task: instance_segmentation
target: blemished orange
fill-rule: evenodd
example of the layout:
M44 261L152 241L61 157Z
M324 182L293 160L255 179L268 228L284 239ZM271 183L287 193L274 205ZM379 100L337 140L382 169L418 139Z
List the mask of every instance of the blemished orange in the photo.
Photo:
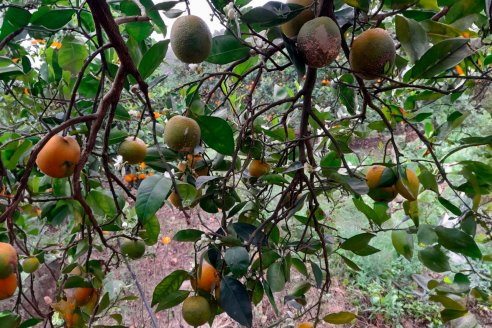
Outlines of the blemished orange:
M267 163L261 160L253 159L250 164L249 167L249 172L250 176L254 177L258 177L257 178L266 174L270 171L270 165Z
M212 311L207 299L201 296L190 296L183 302L182 311L182 315L184 320L190 325L194 327L200 326L204 324L209 320L212 315Z
M220 285L220 279L217 271L212 265L205 261L203 261L201 265L200 270L195 270L196 274L196 278L191 280L191 284L194 289L198 288L204 291L211 292L213 287L216 287Z
M1 279L0 280L0 300L3 300L11 297L15 292L17 288L17 277L16 273L11 273L7 278Z
M76 165L79 161L81 152L80 147L75 138L70 136L62 136L57 134L50 138L38 154L36 159L36 163L40 170L47 175L54 178L61 178L70 176L74 171Z
M196 121L184 116L178 115L171 118L167 123L164 130L164 141L170 149L179 152L191 153L195 147L200 143L201 133L200 127Z
M147 152L147 146L144 141L137 137L129 136L121 143L118 150L118 154L122 156L124 161L130 164L137 164L143 162L146 156Z
M17 266L18 265L17 252L13 246L8 243L0 242L0 279L4 279L8 277L13 273L16 272Z

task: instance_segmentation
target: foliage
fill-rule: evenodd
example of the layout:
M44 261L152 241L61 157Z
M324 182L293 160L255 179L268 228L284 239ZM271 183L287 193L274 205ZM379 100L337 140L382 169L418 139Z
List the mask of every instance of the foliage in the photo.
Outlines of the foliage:
M340 53L333 63L321 69L307 67L295 41L282 34L279 27L306 8L274 1L252 9L247 0L212 0L207 2L226 31L213 37L208 63L185 67L168 56L167 26L160 14L173 18L189 14L188 1L99 1L73 2L58 0L37 2L16 0L0 6L0 87L3 92L0 104L0 240L15 244L22 260L34 255L44 267L56 261L61 263L57 292L49 313L42 312L29 301L30 287L20 283L14 310L0 313L0 327L26 327L64 317L67 326L101 324L111 318L120 326L124 324L118 305L136 297L123 294L123 287L108 273L126 259L119 250L120 241L141 239L150 247L159 240L159 220L156 215L171 193L178 195L176 204L189 221L197 211L216 214L222 219L219 229L203 226L175 232L174 241L194 243L195 268L183 268L164 276L154 291L148 314L177 306L196 294L208 302L212 314L209 324L222 312L246 327L253 326L253 307L266 298L277 313L276 294L286 290L295 275L302 275L305 282L285 299L320 315L314 322L349 323L363 313L320 313L324 295L329 291L333 265L345 266L343 271L354 272L357 288L370 297L370 311L384 313L388 321L424 313L428 322L477 322L469 308L470 298L489 305L491 292L492 182L490 82L490 8L480 1L403 1L315 0L316 16L327 16L337 21L342 36ZM352 41L366 29L383 27L399 45L394 66L384 65L386 75L367 82L352 71L348 60ZM421 186L417 200L371 201L364 173L374 164L384 165L398 177L407 167L417 173ZM81 157L69 178L49 178L35 164L39 153L54 134L72 135L81 147ZM201 142L192 153L202 155L199 162L189 165L187 154L169 147L163 138L167 122L178 115L186 116L199 125ZM424 272L410 281L408 272L403 288L392 290L396 273L378 272L376 282L367 281L372 267L364 266L392 246L399 256L397 272L411 268ZM139 136L148 146L145 162L131 165L117 157L119 145L129 136ZM215 268L219 278L211 290L184 290L183 281L197 279L197 269L205 260ZM80 288L92 291L86 305L77 304L69 291ZM20 318L20 305L29 302L37 314ZM260 174L249 174L251 161L269 164ZM56 243L43 233L47 226L58 231ZM417 287L427 301L418 303L411 292ZM307 299L310 288L319 290L318 299ZM350 214L340 219L341 206L350 206ZM437 305L441 310L439 320L433 313ZM368 155L367 147L378 150ZM18 277L27 280L27 271Z

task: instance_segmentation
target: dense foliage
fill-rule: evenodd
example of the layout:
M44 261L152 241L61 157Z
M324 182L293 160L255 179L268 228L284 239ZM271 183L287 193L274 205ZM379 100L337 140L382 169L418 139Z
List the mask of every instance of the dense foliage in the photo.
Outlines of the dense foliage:
M190 15L189 1L12 0L0 5L0 156L0 242L0 284L0 327L62 326L75 327L104 325L125 326L117 305L134 297L109 292L107 274L123 262L136 261L160 238L158 210L165 206L177 207L190 220L202 222L199 228L175 231L174 241L194 243L195 265L163 276L146 310L157 328L154 313L186 303L183 314L187 322L210 323L223 312L243 326L253 326L253 307L268 298L280 324L286 315L278 312L275 293L285 291L284 301L295 305L297 318L340 324L352 322L359 314L350 312L322 313L331 286L333 269L359 273L358 283L373 297L376 287L364 281L366 267L360 264L380 252L373 241L383 235L402 258L413 266L417 260L431 275L415 275L415 280L429 301L440 306L440 321L472 326L479 325L470 308L477 302L490 306L492 246L492 136L490 87L492 63L490 1L446 0L317 0L310 6L272 1L252 9L249 0L202 0L225 29L213 37L205 56L182 55L197 42L180 47L189 38L181 26L180 40L169 40L170 30L161 13L171 19ZM280 26L303 14L308 19L320 16L327 35L304 30L302 46ZM48 308L42 308L33 291L37 283L32 272L48 267L58 288ZM211 227L201 218L206 212L221 217L218 227ZM335 218L348 203L353 209L350 216ZM170 54L171 45L181 53L177 57L193 64L182 64ZM292 276L303 276L302 284L290 285ZM316 300L305 296L316 288ZM193 290L181 288L189 279ZM7 244L15 245L15 256ZM377 298L375 308L384 304Z

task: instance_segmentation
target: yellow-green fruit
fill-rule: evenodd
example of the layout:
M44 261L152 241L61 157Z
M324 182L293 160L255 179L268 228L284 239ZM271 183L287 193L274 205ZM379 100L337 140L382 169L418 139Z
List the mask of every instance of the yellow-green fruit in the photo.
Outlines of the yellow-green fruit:
M23 271L27 273L32 273L36 271L39 268L40 264L40 263L37 257L32 256L25 259L22 264Z
M312 6L314 2L313 0L287 0L287 4L298 4L306 8L299 14L289 21L281 25L281 30L287 37L292 38L298 35L301 28L306 22L315 18L315 15Z
M130 258L135 260L140 258L144 255L145 251L145 243L141 240L127 240L122 243L121 244L121 251L122 253Z
M171 28L170 41L172 49L177 58L183 62L188 63L199 63L205 60L209 56L212 46L212 36L206 23L199 17L192 15L178 17Z
M118 154L122 156L124 161L128 162L130 164L137 164L143 162L146 156L147 152L147 146L144 141L137 137L129 136L121 143L118 150Z
M297 39L299 49L307 65L311 67L320 68L326 66L335 60L339 53L341 42L341 38L340 31L336 23L330 17L319 17L305 23L299 32Z
M410 169L406 169L406 179L402 179L402 176L400 176L396 183L396 189L400 195L401 195L405 198L410 201L414 201L417 199L419 188L419 182L418 178L414 172Z
M194 327L200 326L208 322L212 314L211 308L208 302L204 297L200 296L192 296L185 299L183 303L182 310L182 315L184 320L190 325Z
M18 263L17 256L17 252L14 247L7 243L0 242L0 279L4 279L10 276L11 274L16 272L17 267Z
M386 75L391 72L393 66L395 61L396 53L394 42L388 32L380 28L374 28L366 31L361 34L353 41L349 59L353 71L362 78L368 80L375 79Z
M197 122L190 118L178 115L171 118L167 123L165 127L164 134L164 141L168 146L170 148L178 152L192 152L195 147L199 144L201 136L201 131L199 126Z
M369 190L368 195L370 197L375 201L382 202L388 202L392 201L396 197L398 193L394 185L389 187L383 187L371 189Z

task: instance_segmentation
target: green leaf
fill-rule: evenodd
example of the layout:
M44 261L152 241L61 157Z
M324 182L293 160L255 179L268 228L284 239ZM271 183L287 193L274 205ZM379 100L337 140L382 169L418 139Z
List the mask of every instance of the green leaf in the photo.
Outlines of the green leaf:
M418 202L417 200L413 201L409 201L407 200L403 202L403 206L405 214L409 216L417 227L419 226L419 213Z
M438 197L438 200L441 204L442 205L452 213L457 216L460 216L462 213L460 209L456 206L446 199L442 197Z
M446 23L452 23L463 17L474 14L479 14L484 8L485 1L481 1L457 0L454 1L446 1L446 4L453 4L449 7L449 11L446 13L445 18Z
M247 272L249 265L249 255L247 251L244 247L239 246L237 247L232 247L228 248L224 254L224 259L227 265L233 274L238 278L243 276Z
M278 1L271 1L260 7L254 8L241 15L241 20L247 24L251 24L260 29L264 29L282 24L290 20L302 12L306 8L297 4L285 4Z
M128 135L127 131L120 130L116 129L111 129L108 142L109 142L109 145L112 145L121 143Z
M463 299L462 299L457 296L455 297L451 295L447 296L443 295L433 295L429 297L429 301L437 302L441 303L446 309L450 309L464 311L466 310L466 301L464 305L461 301L463 301ZM452 299L455 298L457 299Z
M165 58L169 43L169 40L165 40L155 43L151 48L146 51L142 58L138 67L139 72L144 80L151 76L151 75L159 66L163 62Z
M348 73L343 75L339 78L342 83L337 83L337 89L339 93L341 103L345 106L349 114L354 115L356 111L356 96L354 88L347 86L354 84L354 78L353 74Z
M434 230L435 226L430 225L426 224L423 224L419 226L417 234L418 242L420 244L427 246L433 245L433 244L437 243L438 239L436 232Z
M162 35L165 36L167 32L166 24L164 22L159 12L155 7L154 2L151 0L140 0L140 3L144 6L146 14L159 29ZM160 5L165 4L165 2L160 4Z
M308 272L306 266L302 260L298 258L295 257L291 259L291 262L294 267L298 272L302 274L306 277L308 277Z
M417 21L398 15L395 18L396 35L402 46L406 54L409 56L411 63L415 63L425 52L428 48L427 34L423 27Z
M24 328L33 327L40 323L44 321L43 319L37 318L30 318L23 322L18 328ZM1 324L1 319L0 322Z
M220 287L220 305L229 316L240 324L248 327L252 327L252 305L247 291L243 284L234 278L226 276L221 280Z
M76 11L72 9L60 9L52 10L47 7L40 7L37 11L33 13L30 21L32 25L41 26L51 30L58 30L62 28L71 21L72 17Z
M155 244L157 243L160 232L160 225L159 221L155 215L154 215L148 219L143 225L144 229L140 230L139 233L140 237L143 239L146 244L150 246Z
M117 213L117 209L114 201L113 196L109 190L104 190L100 188L98 189L94 189L90 191L86 198L86 200L89 205L97 215L103 216L114 217Z
M430 190L435 192L437 195L439 192L438 185L435 177L424 165L420 164L419 165L420 170L420 174L418 177L420 182L426 190Z
M213 38L212 41L212 48L211 52L206 61L215 64L222 65L230 63L243 58L250 52L250 48L244 44L233 35L221 35Z
M201 130L201 136L203 141L211 148L222 154L227 155L233 155L234 151L234 142L233 131L230 125L226 121L221 118L212 116L200 116L196 118Z
M445 253L441 250L439 246L435 246L433 247L429 247L424 249L419 252L418 256L420 261L428 268L436 272L445 272L451 270L449 265L448 258Z
M172 308L181 303L189 296L190 292L191 291L179 290L175 290L177 291L172 291L165 295L163 295L163 297L159 299L159 303L157 307L156 312L162 311L163 310Z
M171 293L177 291L185 280L189 279L189 273L183 270L176 270L164 278L155 288L153 293L151 306L153 306L158 303L162 300L166 300L166 296Z
M397 253L405 257L408 261L412 261L414 244L413 241L413 236L405 231L403 230L396 230L392 232L391 237L392 239L392 243Z
M472 54L474 54L468 43L470 39L458 38L452 38L450 39L444 40L436 44L428 50L425 53L405 75L404 80L408 81L411 79L419 79L426 78L430 79L448 69L453 67Z
M288 183L288 181L282 176L278 174L269 174L261 176L260 180L264 181L269 184L282 186L283 185Z
M275 292L279 292L283 290L285 286L286 280L284 272L282 268L282 266L281 262L276 262L274 263L268 267L267 274L267 280L269 284L272 291Z
M352 251L356 251L364 248L367 247L371 239L375 237L375 234L369 233L363 233L351 237L342 243L340 246L343 249Z
M440 227L436 227L435 231L438 237L439 244L443 246L449 250L472 258L479 259L483 256L480 250L472 237L464 232L458 229L439 226Z
M351 322L358 317L353 313L349 312L342 311L342 312L333 313L326 315L323 319L325 322L333 324L347 324Z
M313 261L310 261L311 265L311 269L313 273L315 280L317 288L321 288L321 287L323 284L323 274L318 264Z
M354 262L348 258L340 254L338 254L342 259L347 266L355 271L359 271L361 270L359 266Z
M65 284L63 286L64 289L78 288L81 287L88 288L93 287L91 283L80 276L70 276L65 282Z
M182 1L166 1L159 3L155 5L154 5L153 9L157 10L161 10L166 11L171 9L177 4Z
M81 69L85 60L88 56L88 51L86 45L80 40L69 34L70 35L65 36L62 42L62 45L58 52L58 63L64 70L68 70L74 75L78 73Z
M31 18L31 13L27 10L14 6L10 6L6 11L3 16L3 22L0 31L0 40L2 40L12 33L28 25Z
M306 282L301 282L292 287L292 288L288 295L294 297L301 297L307 293L310 289L311 288L311 284L309 282L305 281Z
M162 175L154 175L146 178L141 184L137 193L137 199L135 205L136 214L141 222L144 223L156 213L163 205L167 195L172 187L172 183L170 179L165 177Z
M176 241L185 242L194 242L200 239L203 234L205 233L200 230L194 229L187 229L185 230L181 230L176 233L173 237L172 239Z
M9 311L4 311L0 312L0 326L3 328L16 328L20 325L21 317L17 314L13 313Z
M444 309L446 310L441 311L441 318L444 323L448 322L449 321L457 319L464 316L469 312L467 311L448 309Z

